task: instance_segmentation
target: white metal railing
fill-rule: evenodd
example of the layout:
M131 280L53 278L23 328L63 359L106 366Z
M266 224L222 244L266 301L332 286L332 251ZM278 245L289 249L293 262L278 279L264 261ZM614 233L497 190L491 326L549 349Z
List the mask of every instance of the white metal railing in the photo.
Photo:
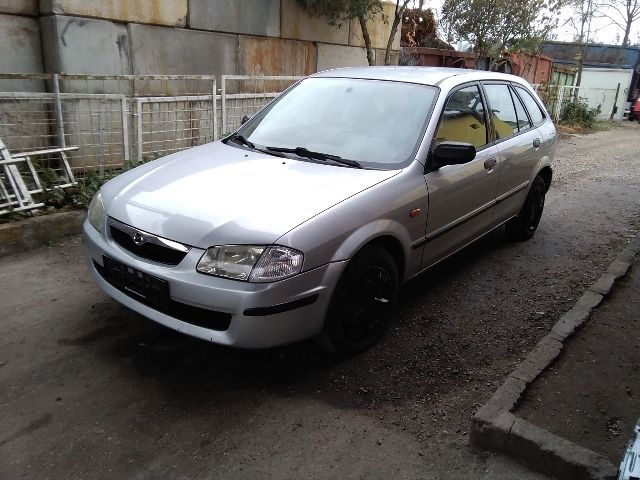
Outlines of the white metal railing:
M554 85L532 85L538 94L555 121L560 121L565 108L571 102L579 99L587 104L591 108L595 109L599 108L600 112L597 118L602 120L611 118L615 110L616 104L616 89ZM623 93L618 92L620 96Z
M250 76L224 75L219 91L215 75L127 75L111 76L36 74L0 74L0 137L12 153L58 147L74 146L79 147L69 154L69 162L75 175L81 178L86 172L120 168L130 162L134 163L164 155L215 140L237 129L244 114L253 114L302 77L296 76ZM57 157L38 159L38 168L62 171Z

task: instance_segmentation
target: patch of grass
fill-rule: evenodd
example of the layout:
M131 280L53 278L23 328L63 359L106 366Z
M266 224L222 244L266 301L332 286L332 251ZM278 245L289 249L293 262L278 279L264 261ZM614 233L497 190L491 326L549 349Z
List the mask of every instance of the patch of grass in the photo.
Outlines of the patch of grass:
M618 125L614 122L610 120L598 120L594 122L593 130L596 131L607 131L617 126Z

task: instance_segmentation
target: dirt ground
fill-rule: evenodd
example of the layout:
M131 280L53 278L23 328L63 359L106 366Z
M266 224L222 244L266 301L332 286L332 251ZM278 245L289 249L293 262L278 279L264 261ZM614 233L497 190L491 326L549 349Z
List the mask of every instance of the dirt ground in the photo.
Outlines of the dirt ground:
M341 363L327 358L311 341L255 353L228 349L176 334L118 305L94 286L84 268L79 237L30 253L0 258L0 478L287 478L544 479L501 456L476 451L467 444L471 417L515 366L605 268L640 228L640 164L637 153L639 125L627 123L605 132L562 139L556 159L556 175L538 232L530 242L510 244L500 229L405 286L395 321L386 337L371 351Z
M630 273L616 286L608 299L594 313L584 327L568 342L560 360L531 385L517 413L521 417L554 433L605 456L617 466L622 459L625 449L640 415L640 259L637 259Z

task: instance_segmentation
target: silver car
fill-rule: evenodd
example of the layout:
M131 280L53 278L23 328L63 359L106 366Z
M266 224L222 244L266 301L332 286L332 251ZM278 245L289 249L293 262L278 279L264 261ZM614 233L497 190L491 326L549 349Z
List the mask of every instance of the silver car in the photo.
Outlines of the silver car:
M556 135L552 120L528 83L517 77L497 73L455 69L403 67L344 68L318 73L297 83L223 140L176 153L128 171L105 184L90 205L84 231L89 271L100 287L120 303L165 326L211 342L245 348L263 348L315 337L329 350L341 355L353 354L371 347L383 335L397 298L400 285L503 224L509 237L520 242L531 237L539 224L551 178Z

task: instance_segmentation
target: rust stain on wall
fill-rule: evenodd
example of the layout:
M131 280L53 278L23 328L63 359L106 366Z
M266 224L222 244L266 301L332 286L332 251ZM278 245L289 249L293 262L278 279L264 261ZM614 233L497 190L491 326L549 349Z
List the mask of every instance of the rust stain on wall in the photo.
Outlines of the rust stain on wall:
M52 2L49 8L53 11L40 13L53 13L69 15L77 15L98 18L162 25L184 27L186 23L188 0L117 0L103 1L71 0L57 0Z
M316 72L317 55L315 45L311 42L272 38L248 37L242 36L240 40L239 74L246 75L308 75Z

